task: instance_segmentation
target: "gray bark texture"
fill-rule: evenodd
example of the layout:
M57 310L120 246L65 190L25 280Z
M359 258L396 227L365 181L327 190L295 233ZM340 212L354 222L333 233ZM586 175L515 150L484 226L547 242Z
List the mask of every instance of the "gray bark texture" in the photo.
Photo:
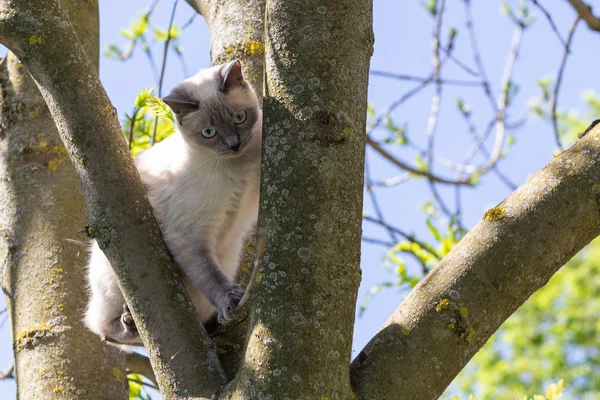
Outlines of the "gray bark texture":
M89 218L88 234L97 239L113 266L151 359L163 395L168 398L210 397L225 381L225 376L214 350L214 345L199 322L179 279L179 273L168 254L122 133L116 111L111 104L65 13L56 0L45 1L43 5L33 0L1 0L0 5L0 41L16 54L35 80L58 127L58 131L79 179L88 208Z
M225 397L233 399L253 399L268 395L272 398L316 398L347 399L351 397L349 366L357 290L360 280L360 254L366 107L369 62L373 46L372 19L372 3L343 0L321 5L308 2L292 2L269 0L267 4L264 41L265 57L262 182L259 226L267 235L266 250L250 307L249 328L245 356L237 376L226 390Z
M355 360L352 365L353 386L360 399L397 399L398 393L405 399L437 399L454 378L504 321L574 255L600 233L600 126L598 126L534 176L496 207L486 212L482 219L419 285L409 295Z
M82 239L82 232L87 222L85 204L77 178L56 130L52 117L37 87L23 66L11 52L0 64L0 84L2 89L0 123L0 265L1 279L11 320L17 389L20 399L81 398L114 399L127 398L127 382L123 355L116 349L102 343L97 336L85 329L81 321L86 298L85 281L85 266L86 256L83 248L68 242L64 239ZM98 6L90 2L66 2L65 8L85 49L91 56L91 65L98 67Z

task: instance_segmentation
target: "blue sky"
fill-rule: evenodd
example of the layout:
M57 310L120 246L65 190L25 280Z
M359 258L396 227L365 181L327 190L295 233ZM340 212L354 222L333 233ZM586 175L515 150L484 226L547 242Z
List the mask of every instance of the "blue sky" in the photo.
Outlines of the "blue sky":
M374 0L375 51L371 63L371 69L426 77L431 71L431 40L432 20L419 1ZM535 9L531 9L538 18L525 33L514 73L514 79L520 87L509 117L515 120L528 114L528 101L540 93L535 84L542 77L552 76L556 73L562 54L562 48L544 17ZM493 114L480 88L445 86L443 92L436 142L438 155L457 161L461 160L472 142L462 119L456 109L456 98L461 97L472 106L474 123L481 129ZM510 47L514 24L502 13L500 1L488 0L473 3L475 26L484 63L493 88L498 92L505 60ZM582 23L578 28L564 79L559 106L564 109L583 110L582 93L588 89L600 89L600 76L597 72L597 56L600 52L600 35L591 31ZM550 161L556 151L551 127L547 122L533 118L520 130L512 133L516 142L505 160L500 161L501 170L514 182L520 184ZM136 94L146 87L156 85L147 60L138 48L131 60L124 64L101 57L100 77L121 118L132 109ZM378 196L388 221L408 232L415 233L425 240L431 240L420 206L432 197L424 180L412 180L394 188L380 189ZM128 26L150 2L139 0L120 1L100 0L102 53L112 42L124 46L124 40L119 34L120 29ZM396 288L383 291L371 301L365 315L357 319L354 338L353 355L357 354L401 301L406 292ZM480 187L463 191L463 218L466 227L473 226L486 209L498 203L511 192L492 173L482 177ZM406 123L411 140L424 147L426 143L426 132L433 91L431 87L424 90L392 114L398 124ZM182 35L181 42L190 74L209 65L209 34L204 20L198 16ZM373 285L395 279L394 274L383 267L382 258L385 248L364 243L362 257L363 279L359 295L359 302ZM465 29L463 1L449 0L442 30L445 39L450 25L455 25L459 32L455 44L455 56L468 65L474 67ZM417 83L370 76L369 103L379 112ZM568 2L542 1L551 12L564 38L575 16ZM178 59L172 53L168 60L164 87L166 92L185 77ZM375 179L388 178L402 173L369 151L368 155ZM0 368L10 365L12 356L8 324L0 332ZM173 1L161 0L154 14L154 25L166 28ZM176 15L176 24L183 25L193 14L192 9L181 0ZM474 79L452 64L442 74L445 79ZM0 399L14 399L14 381L0 382ZM404 149L394 149L394 153L414 165L414 153ZM385 238L380 229L365 222L365 235ZM442 194L453 208L453 191L448 187L439 187ZM372 204L365 198L365 213L372 214ZM160 48L155 46L155 59L160 63ZM448 169L436 166L437 173L448 174ZM418 267L408 258L407 267L413 270ZM518 5L521 1L507 1L511 5ZM375 136L382 137L382 131L375 131ZM587 2L599 6L599 0Z

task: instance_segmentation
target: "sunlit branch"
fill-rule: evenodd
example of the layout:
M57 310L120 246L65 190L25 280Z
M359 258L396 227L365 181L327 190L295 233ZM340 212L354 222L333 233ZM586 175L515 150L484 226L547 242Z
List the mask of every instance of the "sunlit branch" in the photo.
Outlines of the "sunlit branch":
M567 41L564 45L564 51L560 66L558 71L553 94L551 104L551 117L556 143L560 151L564 150L561 142L557 118L557 109L558 97L567 60L570 53L570 49L576 28L581 18L578 16L573 23L570 29Z

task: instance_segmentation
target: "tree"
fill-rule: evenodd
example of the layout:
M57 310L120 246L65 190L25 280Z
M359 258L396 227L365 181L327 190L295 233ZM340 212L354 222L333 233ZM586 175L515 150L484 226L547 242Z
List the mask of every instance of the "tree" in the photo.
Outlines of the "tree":
M117 350L103 344L85 329L81 320L86 294L84 281L85 263L84 249L65 240L81 238L80 230L88 224L83 197L73 169L56 130L50 112L30 76L13 54L9 53L1 64L2 106L0 141L0 248L2 272L2 287L6 297L12 327L15 369L21 399L52 398L56 396L75 398L81 396L119 398L127 394L124 358ZM72 2L63 2L82 43L90 57L90 66L95 71L98 65L98 6L88 2L77 5ZM30 46L42 45L42 39L31 35Z
M248 71L254 82L260 83L260 55L265 55L264 146L260 225L267 241L249 310L249 326L244 356L235 378L220 393L227 398L285 397L348 398L394 398L398 392L409 398L437 397L456 374L507 317L577 251L598 235L597 195L600 167L595 165L600 130L592 129L577 143L487 215L410 295L350 367L350 343L359 273L362 178L368 61L372 49L371 4L342 1L312 9L301 2L269 1L265 11L267 25L263 35L262 3L197 1L193 4L207 18L213 39L212 59L220 61L240 56L253 68ZM64 23L64 13L54 0L41 9L30 0L7 0L0 3L11 12L0 15L0 41L10 47L34 76L59 128L59 132L82 185L90 213L89 234L97 238L113 264L152 361L162 393L166 398L209 397L228 380L211 342L190 309L172 300L185 295L172 277L175 272L168 259L112 109L75 36ZM165 315L166 324L180 329L167 331L152 315ZM66 83L68 76L88 77L80 82ZM431 357L435 357L443 373L431 368ZM86 133L93 128L96 134L93 143ZM242 3L256 14L240 12ZM25 38L22 32L37 32Z

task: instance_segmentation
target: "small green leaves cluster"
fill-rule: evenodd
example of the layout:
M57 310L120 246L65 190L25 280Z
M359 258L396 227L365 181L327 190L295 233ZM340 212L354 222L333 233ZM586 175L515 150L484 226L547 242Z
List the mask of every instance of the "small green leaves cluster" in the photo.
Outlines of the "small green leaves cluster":
M371 287L369 291L365 296L359 307L359 317L365 312L371 300L385 288L399 288L407 292L418 284L428 271L434 268L441 259L450 252L453 247L458 243L465 233L461 228L457 226L455 217L448 221L444 232L431 217L427 216L425 222L427 227L433 238L431 244L412 237L397 243L384 254L382 261L384 267L395 274L396 279L392 281L386 281ZM409 256L416 260L421 266L421 270L417 272L407 268L405 256Z
M517 398L517 399L528 400L528 399L535 400L559 400L562 396L563 392L565 388L564 380L560 379L557 383L553 383L549 385L548 389L546 391L545 395L534 395L532 399L527 396L523 396L522 398ZM461 400L458 396L453 396L452 398L446 400ZM470 395L468 399L471 400L477 400L476 396Z
M138 382L144 382L146 381L144 377L138 374L128 374L129 384L129 400L151 400L150 395L146 391L144 385Z
M147 88L138 94L136 98L132 115L126 114L122 125L124 134L129 142L132 155L136 155L149 147L153 144L153 136L155 142L159 142L169 136L174 132L174 117L169 107L159 98L154 96L153 89Z
M578 140L578 134L584 131L589 125L590 121L595 120L600 113L600 94L591 90L589 90L583 93L583 99L586 110L583 115L579 114L576 110L567 110L557 109L556 114L559 134L564 145L568 147ZM542 78L536 83L540 90L540 96L530 100L529 104L530 112L534 115L551 123L552 118L551 111L551 103L555 84L551 78Z
M181 30L178 26L174 25L170 29L158 27L152 25L151 12L148 11L141 14L139 18L131 22L129 26L120 30L121 37L127 41L124 49L113 43L109 45L104 55L108 58L116 60L126 61L131 57L136 47L140 46L143 52L151 59L153 58L152 53L152 46L158 43L163 43L170 39L169 47L179 55L183 52L178 40L180 36Z

